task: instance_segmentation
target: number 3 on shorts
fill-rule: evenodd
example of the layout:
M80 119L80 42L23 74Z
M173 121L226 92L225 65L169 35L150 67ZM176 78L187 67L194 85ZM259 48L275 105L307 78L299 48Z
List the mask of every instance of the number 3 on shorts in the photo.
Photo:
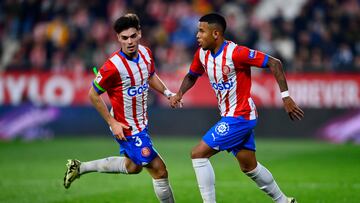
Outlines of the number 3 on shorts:
M140 136L136 136L134 137L135 141L135 146L140 147L142 144L142 140L138 137Z

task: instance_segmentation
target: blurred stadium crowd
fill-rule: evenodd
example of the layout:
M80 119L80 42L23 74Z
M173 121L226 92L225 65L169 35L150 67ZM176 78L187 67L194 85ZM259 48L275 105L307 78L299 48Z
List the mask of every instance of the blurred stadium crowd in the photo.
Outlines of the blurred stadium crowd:
M141 19L143 36L142 43L148 46L153 50L158 70L171 72L187 68L197 47L195 36L199 17L208 12L220 12L226 17L228 24L227 35L229 39L241 44L266 52L283 60L287 72L360 72L360 0L291 0L287 1L277 0L238 0L234 1L216 0L148 0L36 0L2 0L0 4L0 71L9 70L33 70L62 72L70 70L81 71L91 71L91 67L101 65L110 53L118 49L112 23L120 16L128 12L136 12Z

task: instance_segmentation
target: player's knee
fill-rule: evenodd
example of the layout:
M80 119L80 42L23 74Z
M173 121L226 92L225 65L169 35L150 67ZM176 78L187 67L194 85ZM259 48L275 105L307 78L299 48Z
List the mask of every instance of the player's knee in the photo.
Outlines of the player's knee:
M253 168L246 166L240 166L242 172L245 173L252 171L254 168Z
M198 155L198 153L193 149L190 153L191 159L199 158Z
M162 169L159 175L160 178L168 178L168 173L166 169L163 170Z
M168 177L168 173L166 169L161 169L157 171L154 178L157 179L169 178Z
M244 164L240 164L241 171L245 173L252 171L256 168L256 165L252 164L246 164L242 163Z
M209 158L218 152L218 151L215 150L211 148L203 141L201 141L198 145L193 148L190 155L192 159L203 158Z
M200 150L199 151L197 147L194 147L191 152L190 155L192 160L193 159L200 158L204 158L203 154Z

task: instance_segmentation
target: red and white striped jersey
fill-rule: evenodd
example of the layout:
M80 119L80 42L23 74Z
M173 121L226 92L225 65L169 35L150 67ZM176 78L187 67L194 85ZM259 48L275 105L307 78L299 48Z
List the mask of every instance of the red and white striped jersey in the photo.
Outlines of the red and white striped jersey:
M243 46L240 46L230 41L225 41L219 51L214 54L210 51L199 48L196 53L190 68L189 73L195 76L199 76L206 72L209 78L211 86L215 92L218 102L218 106L220 110L221 116L228 117L235 117L242 116L249 121L257 118L256 107L250 95L251 83L251 73L250 66L265 67L268 60L268 55L256 50L253 50Z
M107 92L113 108L114 118L118 121L133 128L130 130L124 130L125 136L130 136L140 132L146 128L148 123L147 106L147 101L149 85L148 80L154 73L154 62L151 50L139 44L138 58L134 59L128 59L126 55L122 52L120 50L112 54L112 55L104 64L100 69L93 83L94 89L100 94Z

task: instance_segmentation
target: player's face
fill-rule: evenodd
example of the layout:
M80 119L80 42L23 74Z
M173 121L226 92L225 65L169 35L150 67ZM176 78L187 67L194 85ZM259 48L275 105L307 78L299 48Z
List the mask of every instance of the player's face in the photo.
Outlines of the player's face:
M129 56L133 56L137 53L138 49L139 42L141 37L141 31L134 28L129 28L117 34L118 40L120 43L122 52Z
M211 50L215 48L215 39L213 34L214 30L215 29L211 28L207 22L199 22L198 26L198 30L197 35L196 35L199 46L206 50L210 49Z

